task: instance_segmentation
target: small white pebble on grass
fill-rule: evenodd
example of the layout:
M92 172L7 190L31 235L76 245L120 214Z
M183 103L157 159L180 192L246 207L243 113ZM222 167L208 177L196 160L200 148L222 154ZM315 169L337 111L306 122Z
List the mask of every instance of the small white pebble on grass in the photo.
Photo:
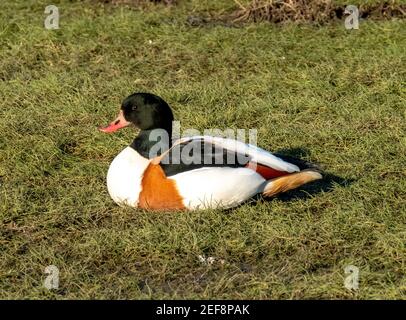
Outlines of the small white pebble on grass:
M199 255L198 258L199 262L206 265L213 265L213 263L217 261L221 264L223 265L225 262L225 260L223 259L217 259L216 257L212 257L212 256L206 258L204 255Z
M198 258L201 263L208 265L212 265L214 263L215 259L215 257L209 257L207 258L203 255L199 255Z
M204 263L206 262L206 260L204 256L200 255L198 256L199 262Z
M215 258L213 257L208 257L206 260L206 261L208 265L212 265L215 261Z

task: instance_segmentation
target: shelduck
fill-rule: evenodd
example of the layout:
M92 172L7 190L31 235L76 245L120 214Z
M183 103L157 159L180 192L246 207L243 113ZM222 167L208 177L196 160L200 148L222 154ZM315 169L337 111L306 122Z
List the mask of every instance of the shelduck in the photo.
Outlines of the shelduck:
M293 158L284 159L258 147L232 139L202 135L183 138L171 142L173 114L168 104L161 98L150 93L134 93L123 101L117 118L106 127L100 128L102 132L111 133L128 126L133 125L141 131L131 144L119 153L112 162L107 173L107 185L110 196L118 205L124 205L151 210L191 210L211 208L231 208L239 205L259 193L268 198L323 177L316 168L301 168ZM162 138L158 141L157 136Z

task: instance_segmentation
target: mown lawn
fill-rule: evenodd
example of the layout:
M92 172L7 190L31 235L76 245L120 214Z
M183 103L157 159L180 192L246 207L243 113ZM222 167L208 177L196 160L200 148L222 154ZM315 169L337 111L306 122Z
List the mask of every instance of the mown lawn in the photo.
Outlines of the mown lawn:
M211 24L194 27L185 23L189 14L198 15L210 2L169 7L159 6L142 11L78 1L53 1L61 11L60 30L48 31L43 26L47 1L19 0L1 2L0 18L0 298L59 299L194 298L301 299L318 298L371 299L406 298L406 240L406 82L406 21L362 21L359 30L345 30L343 21L321 26L287 24L280 26L262 23L231 26ZM109 164L117 153L131 142L136 133L132 128L113 135L103 135L96 128L113 119L123 98L135 91L148 91L162 96L172 107L183 129L227 128L258 129L258 146L322 164L326 172L326 180L269 201L260 198L233 210L165 213L154 213L117 207L108 196L105 179ZM60 288L53 292L43 287L45 267L52 264L60 269ZM356 265L360 271L359 291L351 292L344 287L346 265ZM212 266L199 261L199 255L216 257Z

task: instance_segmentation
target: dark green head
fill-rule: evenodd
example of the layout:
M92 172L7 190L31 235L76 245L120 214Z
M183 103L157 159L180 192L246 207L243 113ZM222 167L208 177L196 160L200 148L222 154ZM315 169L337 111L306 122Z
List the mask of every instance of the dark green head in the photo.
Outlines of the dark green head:
M162 98L150 93L135 93L125 98L122 103L120 113L116 119L106 127L101 129L101 131L109 133L114 132L121 128L128 126L132 123L138 128L144 131L144 130L163 129L167 131L170 137L172 130L173 114L169 106Z
M134 125L142 130L150 130L159 128L166 129L171 128L173 119L173 114L168 104L161 98L155 95L148 93L135 93L125 98L123 102L122 101L121 110L123 111L124 117L127 121L133 123Z

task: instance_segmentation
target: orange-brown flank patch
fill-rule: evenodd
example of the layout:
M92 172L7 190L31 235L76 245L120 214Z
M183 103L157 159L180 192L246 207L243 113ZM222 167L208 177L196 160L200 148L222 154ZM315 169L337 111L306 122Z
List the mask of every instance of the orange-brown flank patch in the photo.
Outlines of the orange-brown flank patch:
M150 163L144 173L141 184L142 184L142 190L139 196L139 207L144 209L161 210L170 209L174 210L185 209L182 199L183 200L176 187L175 181L168 179L160 165Z

